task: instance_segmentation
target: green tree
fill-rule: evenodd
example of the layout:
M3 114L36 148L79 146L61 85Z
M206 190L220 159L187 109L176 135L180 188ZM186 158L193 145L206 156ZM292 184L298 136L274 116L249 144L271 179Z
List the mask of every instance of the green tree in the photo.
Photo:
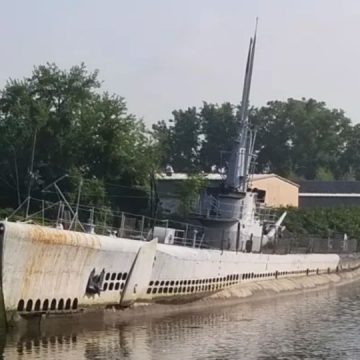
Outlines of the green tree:
M312 179L327 180L354 177L360 178L359 158L356 154L360 153L359 144L359 137L360 131L358 126L352 127L350 121L341 110L329 109L324 102L304 98L299 100L291 99L284 101L269 101L266 106L258 108L251 108L249 112L249 120L251 125L257 133L255 149L259 149L256 172L274 172L280 175L294 179ZM154 133L159 149L162 149L162 164L171 163L176 171L184 171L201 170L206 172L210 171L212 165L223 166L228 155L232 148L234 140L238 132L238 111L239 107L226 103L220 105L205 103L201 109L191 108L185 111L179 110L173 113L174 117L169 125L163 121L153 126Z
M253 112L252 120L258 129L258 140L257 144L261 149L258 160L260 171L265 169L286 176L292 172L298 176L308 179L315 179L320 172L325 173L327 178L338 177L340 172L339 161L345 150L346 140L351 128L350 120L346 118L343 111L335 109L331 110L327 108L324 102L318 102L313 99L304 99L300 100L288 99L288 102L270 102L265 106Z
M355 124L349 132L346 139L346 145L339 162L339 167L342 175L341 177L348 180L360 180L360 124Z
M97 71L89 72L84 64L73 67L69 70L61 70L54 63L34 68L32 76L21 80L9 80L0 94L0 162L3 168L1 176L0 192L4 195L2 200L5 206L15 207L18 201L24 199L27 186L32 143L36 133L36 147L33 177L35 180L33 188L35 192L64 174L71 174L75 181L65 181L61 183L64 191L71 192L77 191L74 185L82 177L94 180L94 186L83 186L83 198L91 199L92 194L105 192L104 186L108 182L116 183L128 186L139 185L146 185L151 174L157 166L156 154L153 150L153 142L142 121L128 113L124 99L118 96L99 92L100 84ZM112 197L106 192L106 197Z
M203 140L201 144L200 156L201 162L201 169L205 171L210 171L212 165L216 165L218 168L224 166L224 160L231 151L233 146L233 143L237 135L237 130L239 122L234 109L234 106L229 103L224 103L220 105L211 104L204 102L203 106L200 111L201 125Z
M199 153L201 142L200 143L201 122L196 108L194 107L185 110L179 110L173 111L173 118L169 120L169 126L163 120L153 126L153 131L155 139L157 139L159 145L164 147L162 151L162 164L170 163L174 167L175 171L179 172L183 171L188 172L199 169L200 162Z
M152 125L152 135L155 142L154 149L156 152L161 166L164 167L173 160L171 155L173 151L172 134L172 130L164 120L162 120Z
M207 179L201 174L191 174L187 179L181 182L178 189L179 205L177 210L181 216L186 216L190 213L199 197L202 190L206 187L207 183Z
M351 238L360 239L360 208L356 207L331 207L327 208L286 208L287 214L284 224L289 232L295 234L304 234L317 235L324 238L331 237L336 233L345 233ZM280 209L281 213L284 209Z

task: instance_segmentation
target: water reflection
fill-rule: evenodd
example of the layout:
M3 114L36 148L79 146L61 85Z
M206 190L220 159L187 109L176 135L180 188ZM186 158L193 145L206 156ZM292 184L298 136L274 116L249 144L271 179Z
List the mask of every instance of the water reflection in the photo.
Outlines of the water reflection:
M360 359L360 345L357 340L360 329L359 317L360 313L360 283L345 287L314 293L271 299L264 301L173 315L156 315L131 321L122 321L112 316L101 317L85 324L78 320L61 320L53 321L41 326L37 324L31 329L19 330L0 337L0 351L5 359L162 359L335 359Z

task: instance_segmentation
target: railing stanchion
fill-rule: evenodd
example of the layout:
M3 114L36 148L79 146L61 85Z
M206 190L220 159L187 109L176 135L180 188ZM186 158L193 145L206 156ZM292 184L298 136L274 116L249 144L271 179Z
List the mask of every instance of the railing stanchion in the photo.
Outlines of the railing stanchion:
M44 212L45 212L44 207L45 207L44 204L44 200L42 200L42 224L44 227L44 215L45 217Z
M183 245L186 245L188 233L188 224L186 224L186 225L183 241Z
M140 236L141 240L142 240L144 239L143 235L144 227L145 218L143 215L141 221Z
M198 232L195 228L194 233L192 247L195 248L196 246L196 242L197 232Z
M121 212L121 218L119 232L119 236L121 239L124 235L125 218L125 217L123 212Z

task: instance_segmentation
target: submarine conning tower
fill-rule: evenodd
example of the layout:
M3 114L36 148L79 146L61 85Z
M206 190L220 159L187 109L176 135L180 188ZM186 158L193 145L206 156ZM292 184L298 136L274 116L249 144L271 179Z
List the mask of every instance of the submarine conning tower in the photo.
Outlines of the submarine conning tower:
M202 193L197 211L197 218L205 227L204 241L210 247L239 251L255 252L261 250L262 234L262 224L260 219L257 215L257 193L248 189L249 181L252 174L256 156L254 148L256 133L250 129L248 118L248 109L256 40L256 27L254 37L250 39L242 96L238 136L234 143L226 173L226 178L219 188L206 190Z

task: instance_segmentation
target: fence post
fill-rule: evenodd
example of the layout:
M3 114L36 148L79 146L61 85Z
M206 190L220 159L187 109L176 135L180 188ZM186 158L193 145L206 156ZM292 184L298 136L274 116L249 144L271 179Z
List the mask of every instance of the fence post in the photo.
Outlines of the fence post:
M196 244L196 242L197 232L198 232L195 228L194 232L193 241L192 247L195 248Z
M121 221L120 226L119 237L123 237L124 235L125 220L126 220L125 216L123 212L121 212Z
M140 236L142 240L144 239L143 235L144 227L145 218L146 217L142 216L141 223Z
M221 241L221 250L223 253L224 247L224 239L225 231L223 228L222 232Z
M45 208L44 204L44 200L42 200L42 224L44 227L44 216L45 218L44 210L44 206Z
M188 232L188 224L186 224L186 225L183 241L183 245L186 245Z
M107 210L106 208L104 217L103 230L103 234L106 235L107 219Z

